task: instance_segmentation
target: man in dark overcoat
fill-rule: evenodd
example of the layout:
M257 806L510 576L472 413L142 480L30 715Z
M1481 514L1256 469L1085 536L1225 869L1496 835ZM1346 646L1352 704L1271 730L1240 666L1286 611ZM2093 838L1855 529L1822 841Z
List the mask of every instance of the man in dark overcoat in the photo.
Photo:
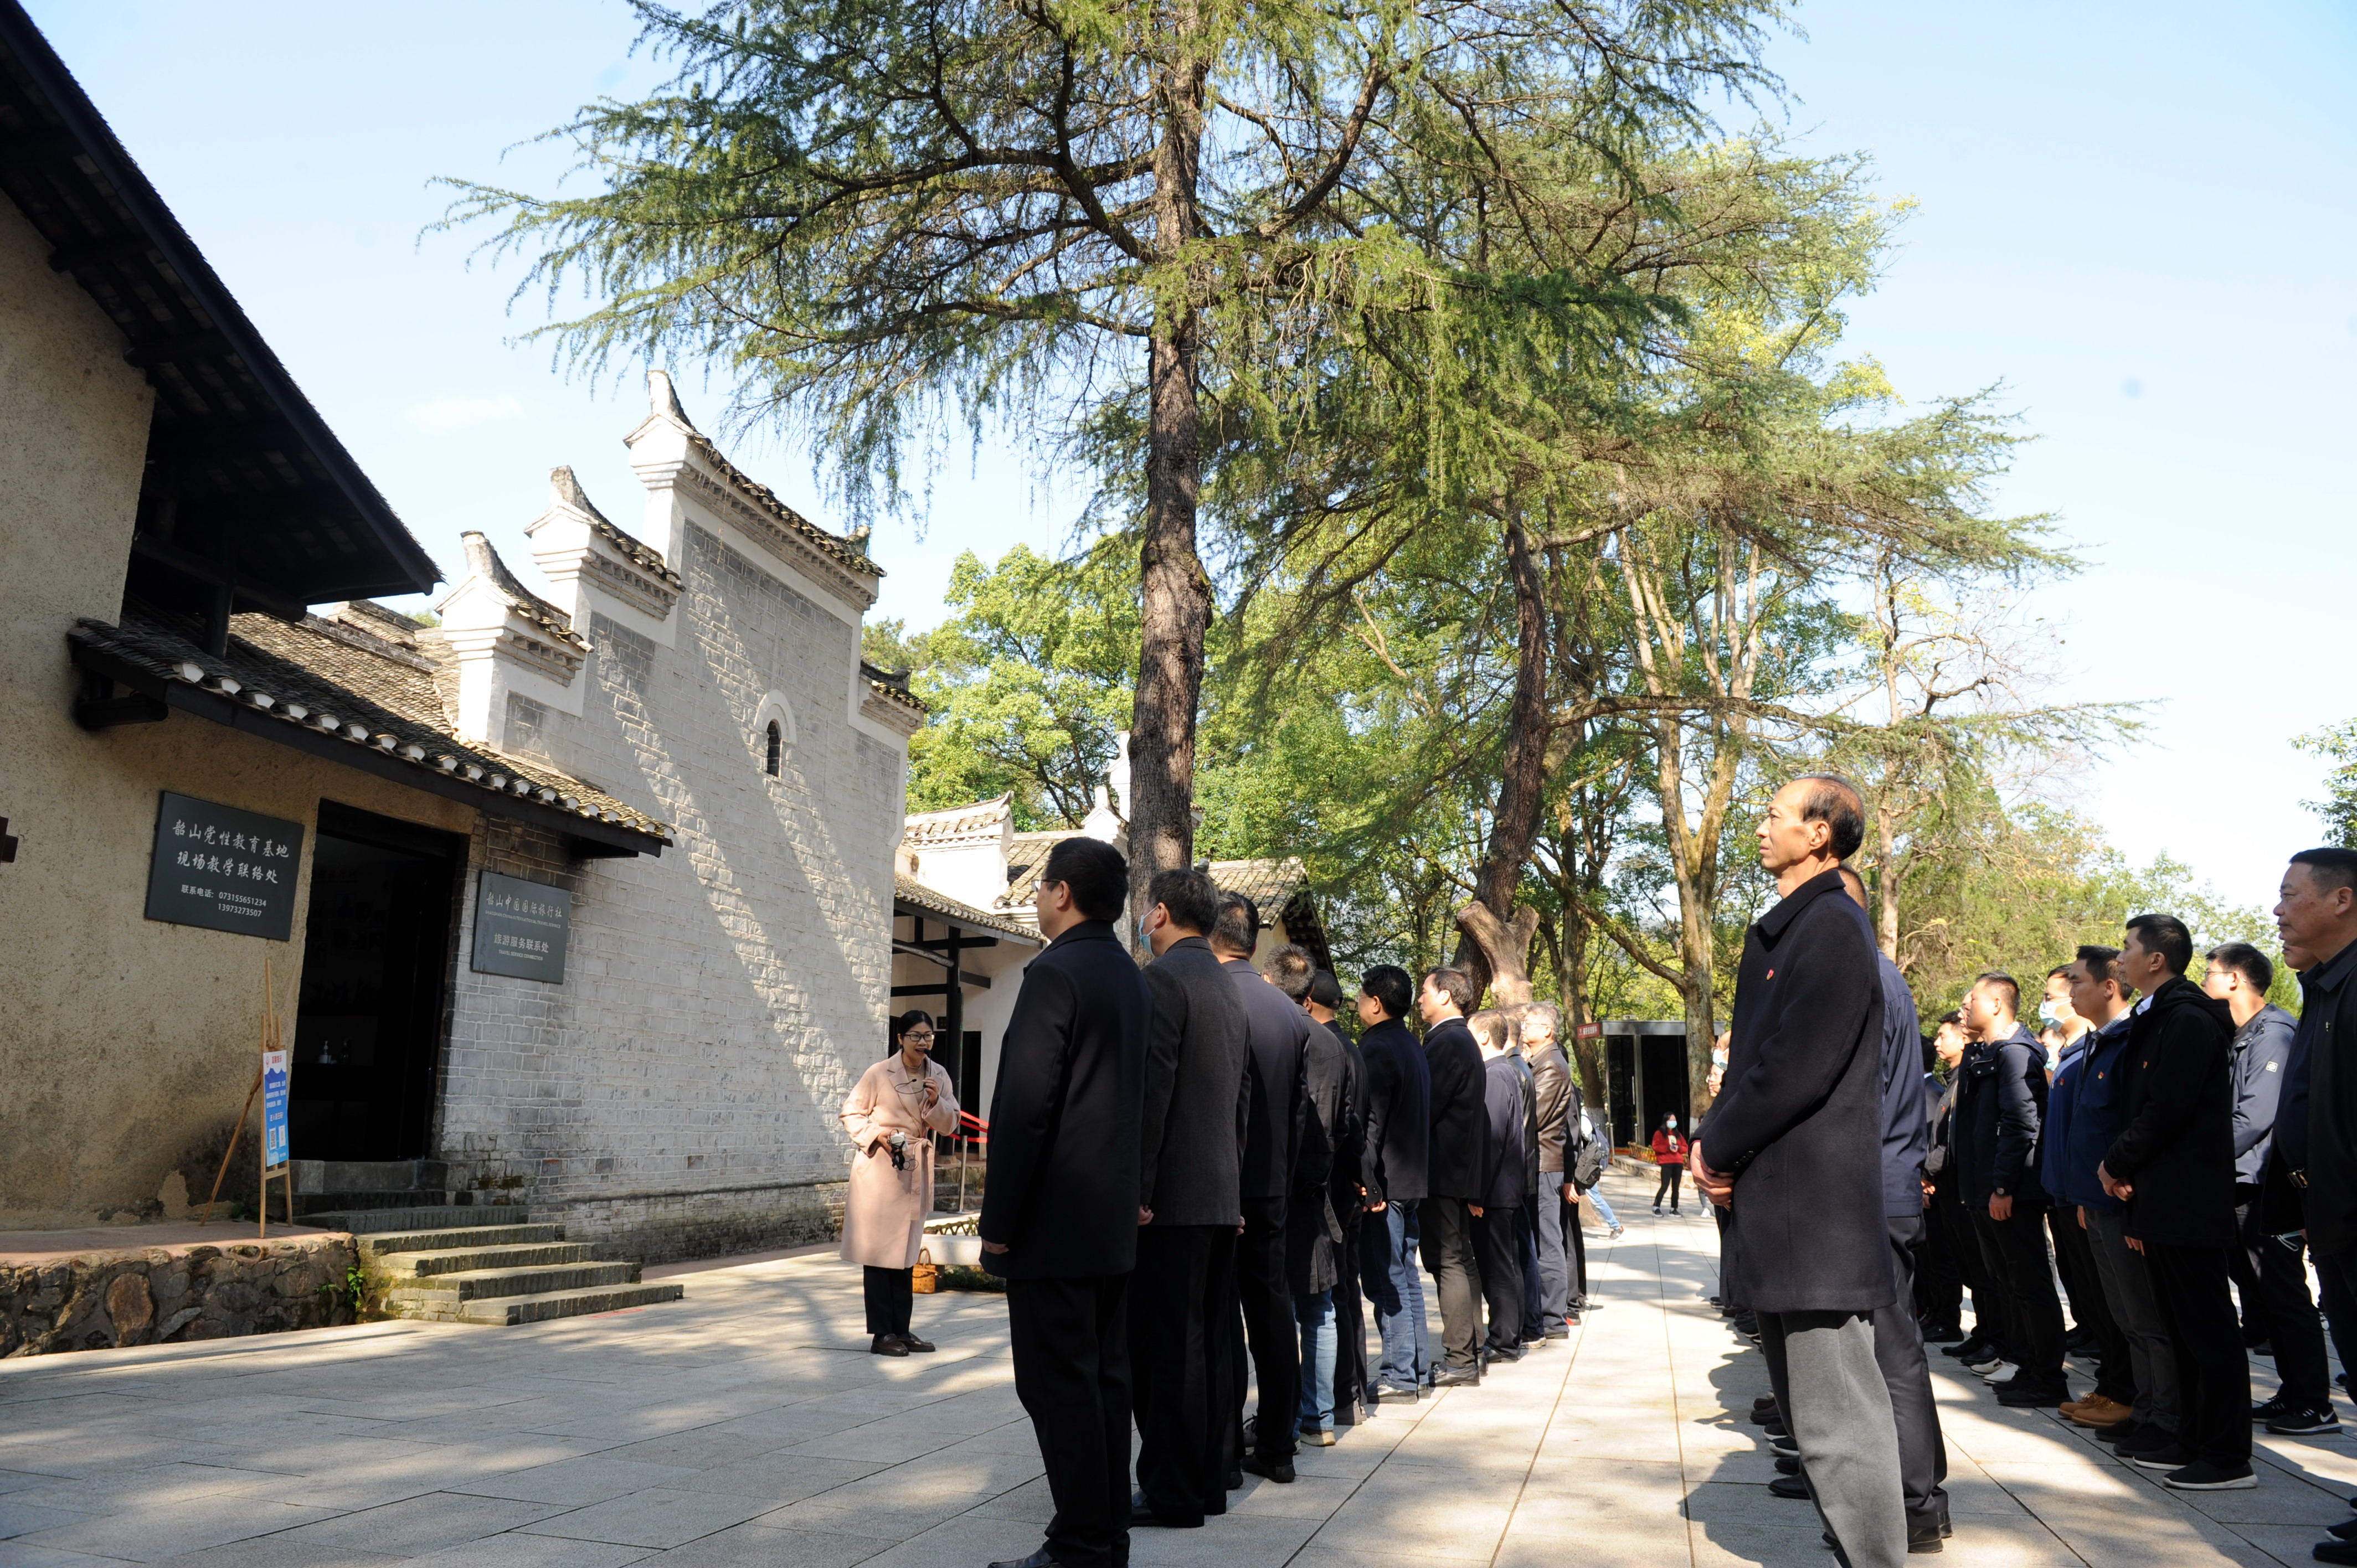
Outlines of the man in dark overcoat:
M1241 1220L1240 1179L1248 1100L1244 1079L1245 1026L1235 989L1205 939L1216 915L1218 892L1208 873L1180 867L1156 874L1141 929L1157 957L1144 972L1154 1003L1144 1090L1140 1230L1130 1318L1130 1338L1139 1440L1132 1522L1190 1529L1225 1509L1225 1399L1213 1396L1232 1383L1228 1325L1235 1316L1234 1243Z
M1715 1204L1731 1204L1743 1241L1731 1259L1735 1291L1756 1311L1770 1380L1827 1530L1853 1568L1898 1568L1909 1547L1891 1404L1875 1354L1874 1316L1898 1301L1886 1225L1881 1152L1881 991L1874 948L1846 895L1837 866L1864 839L1863 803L1853 785L1828 775L1794 779L1776 792L1759 832L1761 863L1783 897L1748 930L1738 982L1727 1083L1691 1153L1696 1184Z
M1429 1192L1421 1208L1423 1261L1435 1281L1441 1313L1444 1363L1430 1379L1435 1388L1477 1385L1480 1381L1482 1301L1476 1251L1474 1208L1480 1206L1486 1191L1489 1160L1485 1070L1480 1053L1464 1016L1475 996L1469 976L1454 968L1440 968L1426 974L1417 1002L1427 1028L1423 1046L1430 1080Z
M991 1170L977 1225L986 1267L1006 1278L1015 1388L1033 1423L1056 1512L1037 1553L994 1568L1115 1568L1128 1560L1132 1406L1125 1306L1139 1231L1142 1101L1151 1003L1147 985L1114 929L1127 893L1127 864L1114 847L1074 836L1055 845L1040 875L1037 910L1049 947L1028 965L1005 1036L991 1106Z
M2252 1464L2249 1362L2230 1287L2230 1251L2235 1245L2232 1020L2227 1005L2183 978L2194 948L2185 923L2166 914L2134 917L2115 968L2123 983L2149 993L2132 1014L2123 1066L2124 1124L2097 1169L2104 1191L2126 1202L2126 1232L2140 1248L2173 1351L2178 1374L2179 1445L2136 1455L2136 1464L2157 1470L2175 1459L2160 1480L2177 1491L2244 1489L2257 1486Z
M1223 894L1210 941L1236 991L1246 1027L1249 1098L1245 1151L1241 1174L1243 1232L1238 1240L1236 1273L1242 1318L1259 1399L1252 1443L1243 1443L1243 1409L1246 1391L1241 1375L1231 1379L1232 1433L1239 1469L1284 1483L1293 1480L1299 1390L1299 1348L1287 1267L1287 1208L1308 1111L1308 1049L1312 1026L1304 1013L1266 981L1251 962L1262 923L1255 905L1246 896Z

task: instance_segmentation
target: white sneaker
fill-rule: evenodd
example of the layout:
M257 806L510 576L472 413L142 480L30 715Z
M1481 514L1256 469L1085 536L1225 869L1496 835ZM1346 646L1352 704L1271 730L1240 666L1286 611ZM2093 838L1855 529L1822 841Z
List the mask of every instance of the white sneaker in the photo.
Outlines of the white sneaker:
M1989 1361L1972 1367L1973 1371L1984 1377L1985 1380L1995 1382L2011 1376L2018 1369L2015 1365L1999 1359L1994 1359Z

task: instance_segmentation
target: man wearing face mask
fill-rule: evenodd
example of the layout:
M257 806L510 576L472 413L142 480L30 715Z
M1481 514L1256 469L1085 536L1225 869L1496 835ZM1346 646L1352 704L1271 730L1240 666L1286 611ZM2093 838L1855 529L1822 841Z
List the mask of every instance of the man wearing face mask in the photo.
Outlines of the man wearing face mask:
M2087 1020L2077 1013L2072 999L2067 963L2050 971L2045 981L2044 996L2038 1011L2041 1030L2059 1031L2059 1050L2050 1054L2048 1064L2050 1074L2059 1066L2061 1056L2069 1052L2082 1042L2091 1027Z

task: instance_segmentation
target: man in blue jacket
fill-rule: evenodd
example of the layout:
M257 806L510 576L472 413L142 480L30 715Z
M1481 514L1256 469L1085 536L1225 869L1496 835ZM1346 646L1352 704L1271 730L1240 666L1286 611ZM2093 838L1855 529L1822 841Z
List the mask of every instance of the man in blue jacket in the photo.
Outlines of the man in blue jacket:
M2038 1174L2037 1152L2045 1112L2047 1083L2043 1046L2017 1021L2020 987L2010 975L1990 972L1978 977L1963 1004L1964 1022L1986 1048L1966 1058L1959 1102L1959 1144L1970 1152L1964 1170L1965 1199L1991 1273L2004 1288L2007 1342L1999 1358L1974 1368L1997 1384L1999 1402L2007 1406L2055 1408L2070 1398L2063 1372L2062 1316L2053 1281L2044 1218L2050 1200Z
M2090 1025L2065 1046L2050 1086L2040 1148L2040 1178L2054 1201L2048 1218L2059 1271L2072 1286L2072 1315L2095 1340L2100 1359L2095 1389L2081 1400L2062 1404L2060 1412L2079 1425L2105 1429L2130 1418L2136 1391L2131 1370L2134 1358L2118 1317L2110 1309L2094 1257L2093 1239L2080 1215L2079 1205L2103 1194L2094 1171L2101 1153L2080 1164L2072 1159L2075 1101L2097 1031ZM2070 970L2067 965L2060 972L2067 986Z

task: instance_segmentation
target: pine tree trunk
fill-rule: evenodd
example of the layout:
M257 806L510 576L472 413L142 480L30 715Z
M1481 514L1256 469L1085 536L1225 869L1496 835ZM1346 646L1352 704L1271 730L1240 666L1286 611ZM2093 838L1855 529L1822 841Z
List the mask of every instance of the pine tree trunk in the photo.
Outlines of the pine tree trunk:
M1549 730L1546 705L1546 628L1543 582L1520 523L1509 522L1504 539L1517 610L1517 659L1514 694L1510 707L1497 804L1484 856L1476 873L1473 902L1457 913L1460 938L1452 962L1472 977L1476 994L1493 988L1501 1004L1530 1000L1526 951L1537 918L1533 910L1515 911L1514 899L1541 827L1545 781L1545 751Z
M1200 420L1196 380L1200 323L1192 299L1182 295L1159 306L1150 342L1146 515L1141 543L1141 660L1131 725L1130 914L1143 911L1146 886L1156 873L1193 863L1192 795L1196 723L1203 671L1203 646L1211 609L1211 586L1196 549L1200 472ZM1206 67L1182 58L1167 68L1162 83L1166 128L1156 156L1154 208L1157 249L1167 260L1200 231L1198 189ZM1181 23L1182 36L1194 19L1188 9Z

